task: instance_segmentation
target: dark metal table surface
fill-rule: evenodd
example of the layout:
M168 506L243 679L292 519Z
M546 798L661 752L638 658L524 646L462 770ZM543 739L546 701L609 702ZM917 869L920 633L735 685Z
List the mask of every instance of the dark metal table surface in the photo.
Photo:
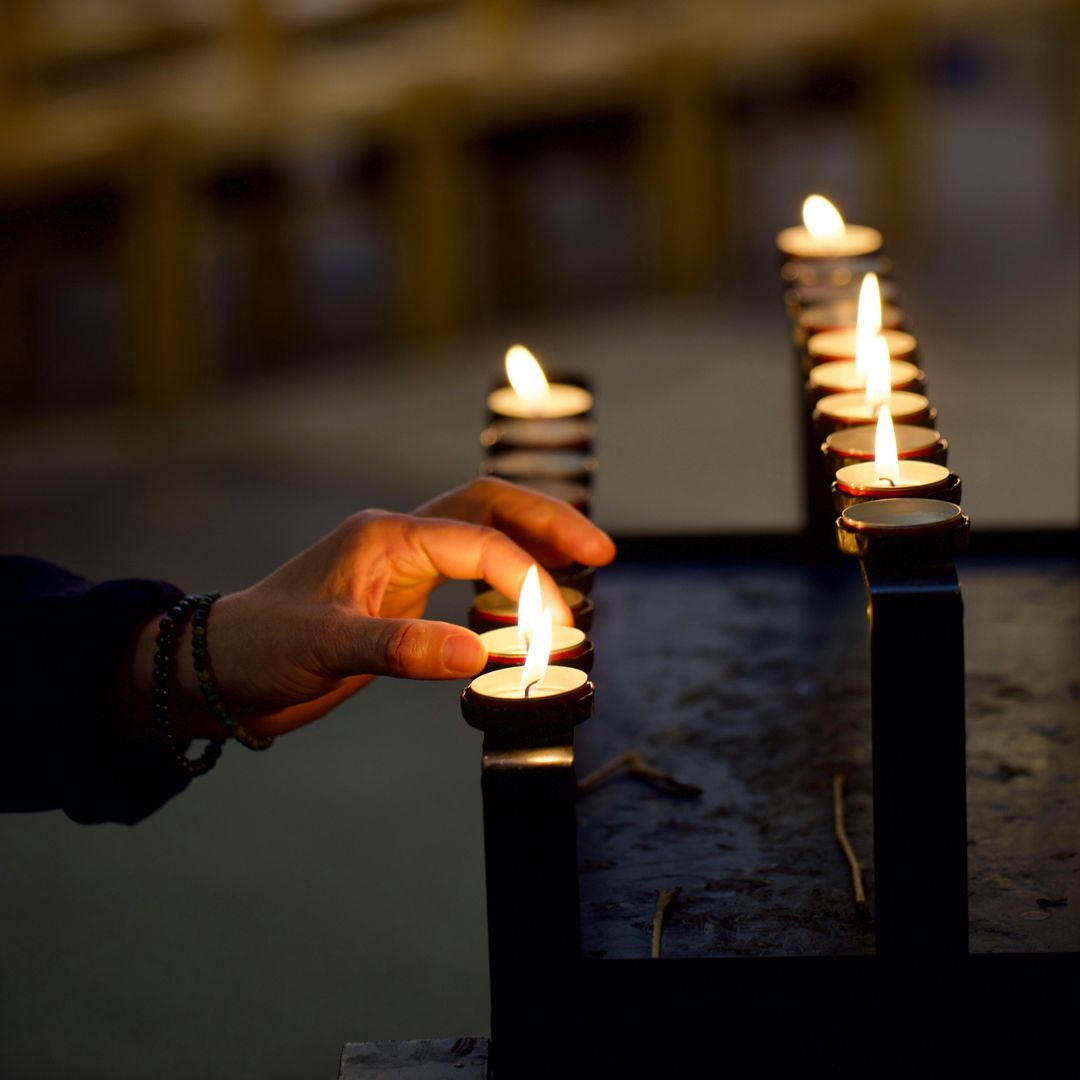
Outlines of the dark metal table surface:
M584 956L609 959L648 956L657 890L679 886L682 892L665 917L664 957L809 956L873 953L873 925L856 917L849 871L832 832L833 772L845 772L847 827L874 902L866 597L855 562L805 562L783 544L772 554L744 543L732 555L700 545L677 559L663 543L633 545L596 583L597 713L576 736L579 777L627 748L704 791L699 799L675 798L627 775L598 787L579 802L579 855ZM968 555L958 566L965 602L971 951L976 953L1080 950L1080 561L1066 553L1026 554L1021 537L1015 554ZM911 640L905 662L910 665L912 710L918 709L920 641ZM910 799L920 799L919 775L911 775Z
M578 777L629 749L703 792L698 798L678 798L623 774L582 795L577 802L582 963L567 992L577 1003L579 1021L536 1046L544 1075L602 1077L712 1075L719 1061L764 1075L799 1075L809 1061L826 1061L831 1075L1022 1075L1072 1054L1073 998L1059 988L1075 977L1080 933L1080 545L1074 533L979 537L958 567L966 613L968 855L971 953L964 963L874 961L874 924L856 913L848 868L833 835L832 778L845 772L847 829L865 869L871 907L874 899L867 593L855 562L806 558L793 538L624 541L617 565L602 571L595 586L597 715L575 732ZM346 1045L341 1078L488 1076L487 1038ZM666 914L662 962L648 961L658 890L682 890ZM919 710L921 641L908 642L912 710ZM912 805L923 796L917 771L909 782Z

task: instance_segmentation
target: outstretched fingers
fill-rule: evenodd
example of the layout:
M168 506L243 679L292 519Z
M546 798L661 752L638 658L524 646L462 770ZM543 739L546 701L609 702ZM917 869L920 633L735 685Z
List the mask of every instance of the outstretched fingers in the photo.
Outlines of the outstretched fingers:
M512 534L526 546L553 549L569 559L588 565L606 565L615 557L615 545L609 536L578 511L565 502L546 494L496 479L489 479L482 483L491 490L488 496L492 525Z
M587 565L607 565L615 555L615 547L609 536L562 500L497 478L487 477L472 482L426 503L415 512L421 516L443 517L491 525L509 534L538 559L552 565L576 560Z
M441 519L419 519L413 524L413 540L422 550L435 572L447 578L462 579L483 579L509 598L516 599L528 569L536 562L533 557L505 534L494 528ZM546 570L540 567L539 576L545 607L550 610L554 621L566 625L572 624L572 616L556 584Z

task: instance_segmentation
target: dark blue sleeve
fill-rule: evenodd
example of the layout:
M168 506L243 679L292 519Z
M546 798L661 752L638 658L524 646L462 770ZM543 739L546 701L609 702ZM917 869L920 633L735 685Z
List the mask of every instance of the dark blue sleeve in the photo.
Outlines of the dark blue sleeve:
M23 556L1 556L0 561L0 677L0 731L5 749L0 761L0 811L27 811L60 808L78 823L119 822L133 825L186 787L189 777L179 768L161 741L134 738L128 719L112 698L115 679L142 625L183 595L175 586L151 580L129 579L95 584L48 562Z

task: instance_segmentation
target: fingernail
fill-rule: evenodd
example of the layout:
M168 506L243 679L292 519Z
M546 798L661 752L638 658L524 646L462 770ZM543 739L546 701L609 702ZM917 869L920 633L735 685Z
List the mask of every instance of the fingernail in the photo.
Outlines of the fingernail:
M447 670L464 674L473 674L480 670L486 660L486 652L483 645L475 636L456 635L446 639L443 649L443 663Z

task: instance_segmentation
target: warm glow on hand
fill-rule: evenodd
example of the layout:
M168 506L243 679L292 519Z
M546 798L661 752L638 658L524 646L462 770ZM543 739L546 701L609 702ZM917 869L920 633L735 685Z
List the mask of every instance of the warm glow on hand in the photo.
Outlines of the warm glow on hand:
M803 223L807 230L815 240L826 240L841 237L845 231L845 224L842 217L834 205L822 196L813 193L804 200L802 211Z

